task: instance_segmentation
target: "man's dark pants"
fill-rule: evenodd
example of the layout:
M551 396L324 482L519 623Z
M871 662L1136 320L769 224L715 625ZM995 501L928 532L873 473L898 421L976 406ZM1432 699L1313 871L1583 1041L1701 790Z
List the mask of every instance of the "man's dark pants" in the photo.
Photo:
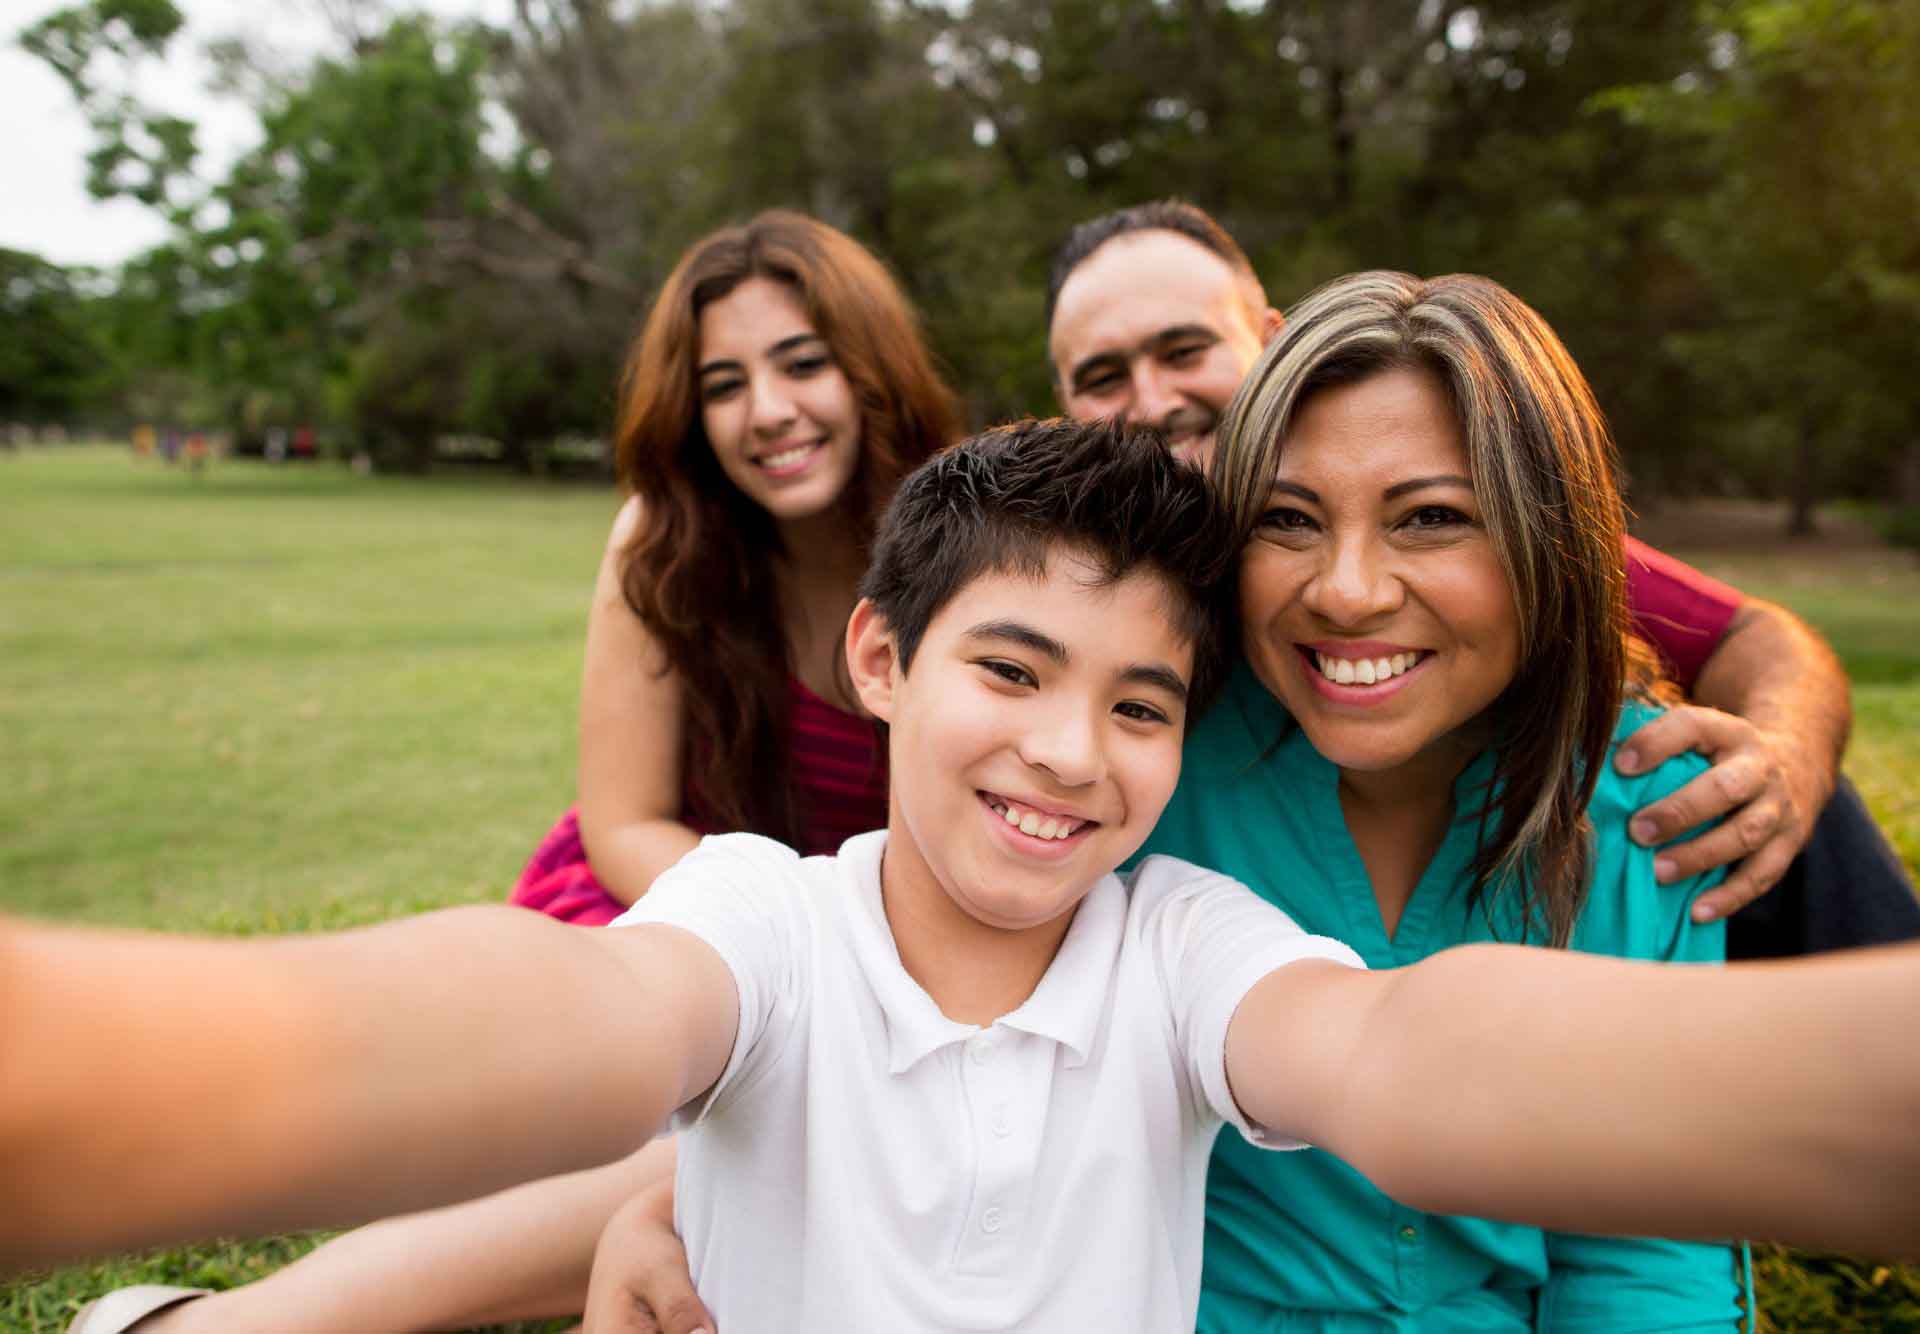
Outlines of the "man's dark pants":
M1920 938L1920 902L1901 860L1875 824L1857 791L1843 777L1802 852L1772 891L1733 915L1728 921L1727 952L1730 959L1775 958Z

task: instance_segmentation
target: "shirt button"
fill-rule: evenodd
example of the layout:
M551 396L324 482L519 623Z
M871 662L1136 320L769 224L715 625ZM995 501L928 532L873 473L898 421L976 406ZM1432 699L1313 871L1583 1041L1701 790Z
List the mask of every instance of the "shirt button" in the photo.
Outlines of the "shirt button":
M992 1127L993 1132L996 1137L1005 1138L1011 1135L1012 1127L1004 1105L996 1109Z
M992 1039L984 1035L978 1035L969 1040L968 1051L971 1060L977 1065L984 1065L992 1054L994 1045Z
M997 1207L988 1207L981 1216L981 1225L982 1231L988 1234L997 1233L1003 1226L1005 1219L1003 1211Z
M1411 1242L1417 1239L1418 1235L1418 1231L1414 1226L1406 1225L1399 1230L1399 1235L1402 1240Z

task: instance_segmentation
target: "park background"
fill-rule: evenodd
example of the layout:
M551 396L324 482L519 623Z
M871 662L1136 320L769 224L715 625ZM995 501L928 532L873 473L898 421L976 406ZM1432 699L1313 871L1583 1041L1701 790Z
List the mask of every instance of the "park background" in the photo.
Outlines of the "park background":
M165 239L118 265L87 267L0 248L0 773L0 908L53 918L245 933L340 926L455 902L497 900L572 791L574 700L591 575L614 505L604 444L621 352L668 264L697 235L771 205L799 206L849 230L892 262L978 424L1052 407L1042 319L1047 257L1068 225L1107 208L1176 193L1209 208L1244 244L1278 305L1353 267L1488 272L1543 310L1582 363L1618 435L1643 535L1752 593L1791 605L1832 639L1855 681L1856 730L1847 765L1911 869L1920 863L1920 395L1920 5L1910 0L1722 0L1703 4L1009 0L520 0L494 25L352 0L310 0L328 36L304 54L192 28L167 0L97 0L68 8L26 4L7 36L59 77L89 123L89 187L152 212ZM1920 1267L1764 1250L1763 1329L1920 1328ZM201 1247L28 1278L0 1289L0 1328L58 1330L83 1297L140 1277L222 1285L260 1274L311 1241ZM141 73L193 47L258 141L209 167L191 121L143 96ZM127 448L138 428L205 435L217 455L199 472ZM255 457L305 432L318 456L275 465Z

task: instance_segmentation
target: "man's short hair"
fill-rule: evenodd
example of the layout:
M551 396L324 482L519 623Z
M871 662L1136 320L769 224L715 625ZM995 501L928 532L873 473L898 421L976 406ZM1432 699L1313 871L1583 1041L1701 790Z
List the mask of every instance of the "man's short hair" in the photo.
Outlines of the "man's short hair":
M1063 548L1088 560L1107 586L1137 571L1152 573L1166 584L1172 621L1194 649L1188 716L1194 718L1218 689L1230 651L1233 580L1237 554L1227 517L1201 472L1175 459L1155 429L1103 419L1087 422L1058 418L1020 422L978 434L923 464L900 485L882 520L861 592L887 620L903 672L907 670L930 621L967 585L988 572L1042 578L1050 554Z
M1051 329L1059 295L1071 273L1107 242L1129 233L1158 230L1172 232L1190 239L1221 258L1245 285L1251 309L1256 315L1269 305L1263 287L1248 257L1231 235L1210 215L1194 204L1176 198L1141 203L1095 217L1072 228L1055 252L1049 278L1045 312L1047 329Z

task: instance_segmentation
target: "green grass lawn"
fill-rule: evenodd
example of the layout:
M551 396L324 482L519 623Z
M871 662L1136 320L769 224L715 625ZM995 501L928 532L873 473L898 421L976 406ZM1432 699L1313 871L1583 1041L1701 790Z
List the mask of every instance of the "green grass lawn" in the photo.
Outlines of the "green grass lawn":
M445 904L502 898L540 834L572 797L575 698L589 585L615 501L608 491L471 477L365 478L332 467L223 462L199 478L104 447L0 453L0 909L56 919L231 932L296 930L365 922ZM1911 556L1871 547L1689 551L1676 549L1750 591L1791 605L1829 634L1855 674L1857 724L1848 767L1910 865L1920 867L1920 567ZM57 1330L85 1297L134 1280L225 1286L264 1274L309 1244L296 1238L249 1245L217 1244L64 1271L0 1288L0 1330ZM1920 1326L1920 1270L1769 1252L1762 1256L1763 1306L1777 1329Z

